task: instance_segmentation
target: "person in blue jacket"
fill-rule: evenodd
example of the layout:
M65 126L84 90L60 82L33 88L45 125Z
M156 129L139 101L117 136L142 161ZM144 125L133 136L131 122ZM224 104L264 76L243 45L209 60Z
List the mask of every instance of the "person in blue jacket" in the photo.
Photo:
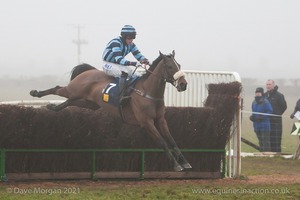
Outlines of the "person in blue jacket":
M269 101L263 96L264 92L263 88L259 87L255 89L255 98L252 103L252 111L254 113L250 116L250 120L253 121L253 127L259 141L260 151L262 152L266 152L271 150L270 141L270 133L271 129L270 122L270 115L264 115L267 114L272 114L273 110L271 105Z

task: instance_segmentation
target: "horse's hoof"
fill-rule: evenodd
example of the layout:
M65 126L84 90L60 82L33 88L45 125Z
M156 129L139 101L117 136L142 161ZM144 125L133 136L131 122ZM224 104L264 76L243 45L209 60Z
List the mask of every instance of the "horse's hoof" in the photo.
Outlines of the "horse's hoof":
M180 165L178 165L174 167L174 170L178 172L183 171L185 169Z
M184 169L191 169L192 167L189 163L186 163L181 165Z
M56 106L55 104L49 104L45 106L47 107L46 108L53 111L57 111L55 110Z
M30 95L34 97L38 97L38 91L36 90L31 90L30 93Z

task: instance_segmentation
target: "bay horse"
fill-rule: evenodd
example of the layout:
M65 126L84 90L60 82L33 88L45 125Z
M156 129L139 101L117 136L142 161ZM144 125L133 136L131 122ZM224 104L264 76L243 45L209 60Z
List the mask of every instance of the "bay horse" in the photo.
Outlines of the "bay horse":
M165 55L159 52L159 56L152 64L147 71L136 83L130 95L131 99L128 103L122 110L125 122L143 127L151 137L159 146L163 148L169 159L173 162L174 171L180 171L193 167L187 162L170 133L166 120L164 116L165 112L164 94L167 81L175 86L179 92L185 91L187 86L187 82L184 77L184 73L180 70L180 66L175 59L175 50L169 55ZM47 109L58 111L68 106L75 106L96 109L101 108L114 115L121 115L119 108L103 101L102 94L104 88L116 78L106 75L105 73L87 64L82 64L75 67L72 72L71 79L68 85L64 87L58 86L47 90L41 91L34 90L30 91L30 95L34 97L41 97L52 94L61 96L68 99L59 105L51 104L47 105ZM172 149L169 149L169 144Z

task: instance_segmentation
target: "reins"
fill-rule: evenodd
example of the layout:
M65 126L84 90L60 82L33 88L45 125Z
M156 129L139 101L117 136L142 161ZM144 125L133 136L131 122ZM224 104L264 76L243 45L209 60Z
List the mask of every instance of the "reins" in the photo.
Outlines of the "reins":
M134 74L137 68L140 67L142 68L151 74L155 76L158 76L151 71L146 68L146 64L140 64L142 65L138 65L135 69L133 73Z
M142 68L155 77L159 79L163 79L165 82L169 82L171 84L175 87L176 87L175 83L178 79L177 80L171 75L170 74L166 69L167 74L168 72L169 77L172 77L172 80L170 80L163 78L159 77L158 75L147 69L145 64L140 64L142 65L137 66L133 72L133 75L139 66L140 67Z

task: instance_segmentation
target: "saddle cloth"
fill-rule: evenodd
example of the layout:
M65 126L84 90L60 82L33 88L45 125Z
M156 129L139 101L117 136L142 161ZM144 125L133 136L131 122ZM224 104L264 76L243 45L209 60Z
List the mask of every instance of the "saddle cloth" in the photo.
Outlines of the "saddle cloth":
M119 98L120 100L119 93L119 77L117 77L105 87L102 92L103 101L117 107L119 106ZM127 79L127 87L125 88L126 90L124 95L127 96L132 92L132 89L136 83L136 81L141 77L136 77L132 78L131 77L128 81Z

